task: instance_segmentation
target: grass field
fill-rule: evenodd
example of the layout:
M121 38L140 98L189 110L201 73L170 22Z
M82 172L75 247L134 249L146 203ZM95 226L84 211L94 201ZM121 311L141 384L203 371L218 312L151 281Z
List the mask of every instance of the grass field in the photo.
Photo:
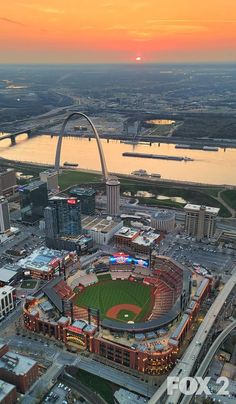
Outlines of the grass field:
M37 281L35 280L26 280L21 283L21 288L24 289L34 289L37 283Z
M100 274L102 275L97 274L97 276L99 280L99 281L110 280L112 279L110 274L108 273L106 274Z
M227 190L223 192L222 192L221 196L224 201L232 208L235 210L236 210L236 190Z
M139 315L132 321L139 321L144 318L151 309L151 286L141 284L134 282L117 280L115 281L111 281L101 282L88 287L76 297L76 304L81 307L91 307L100 309L100 314L102 319L106 317L107 311L112 307L121 304L131 304L136 305L142 309ZM119 320L128 321L131 319L122 317L124 318Z

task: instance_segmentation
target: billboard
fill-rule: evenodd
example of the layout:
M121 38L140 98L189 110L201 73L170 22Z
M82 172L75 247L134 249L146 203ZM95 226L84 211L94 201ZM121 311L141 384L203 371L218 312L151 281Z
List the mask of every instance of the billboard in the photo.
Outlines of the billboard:
M133 259L133 262L135 266L140 266L146 268L150 267L149 266L149 262L148 260L138 259Z
M120 255L118 256L114 256L110 257L109 263L114 265L120 264L121 265L131 265L132 263L132 257L124 255Z

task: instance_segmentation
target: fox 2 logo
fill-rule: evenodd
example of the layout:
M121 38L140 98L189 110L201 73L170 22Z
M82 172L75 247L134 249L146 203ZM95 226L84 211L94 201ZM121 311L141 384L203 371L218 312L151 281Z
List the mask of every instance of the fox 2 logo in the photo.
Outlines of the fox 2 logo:
M171 376L167 378L167 394L171 396L175 393L176 389L185 395L202 395L200 394L210 395L212 394L208 386L208 384L211 378L209 377L201 378L203 377L185 377L180 379L179 377L171 377ZM216 382L217 386L223 384L219 389L217 393L214 394L218 395L225 396L229 395L229 391L227 390L229 383L228 377L219 377Z

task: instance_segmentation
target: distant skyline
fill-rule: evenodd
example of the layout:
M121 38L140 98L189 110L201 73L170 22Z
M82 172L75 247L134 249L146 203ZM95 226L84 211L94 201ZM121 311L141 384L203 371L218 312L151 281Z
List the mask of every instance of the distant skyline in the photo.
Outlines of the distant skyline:
M0 20L0 63L130 63L139 64L143 63L228 62L236 62L236 0L136 0L92 0L88 1L76 0L11 0L1 3Z

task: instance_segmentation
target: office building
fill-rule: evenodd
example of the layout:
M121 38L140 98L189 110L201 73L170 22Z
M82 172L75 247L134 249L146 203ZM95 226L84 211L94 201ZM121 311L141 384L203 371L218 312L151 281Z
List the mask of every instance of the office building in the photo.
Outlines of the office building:
M81 213L85 215L94 215L95 213L95 201L96 191L92 188L75 187L70 190L69 195L73 197L75 197L80 200L81 206Z
M127 227L122 227L119 231L115 233L114 238L117 247L125 249L127 248L139 253L144 254L149 254L155 245L159 244L162 238L160 234L155 233L151 230L147 231L142 231L134 229Z
M58 173L54 170L51 169L51 170L44 171L40 173L40 179L41 181L46 183L48 191L51 192L56 193L58 190Z
M62 236L78 236L81 232L81 213L80 202L77 198L73 197L69 198L65 197L54 196L49 201L49 206L45 208L44 216L45 218L45 226L46 238L56 238Z
M117 177L113 176L115 177L109 177L106 182L107 205L107 211L108 215L115 216L119 215L120 211L120 183Z
M123 222L118 220L113 220L110 218L103 218L99 216L87 216L83 218L82 223L82 227L85 234L90 236L93 239L94 243L101 245L107 245L117 231L123 226Z
M48 200L47 183L40 181L33 181L27 185L19 188L20 197L21 217L23 223L32 224L40 220L43 216L44 208L48 205Z
M0 380L0 403L5 404L15 404L17 401L17 394L16 387L13 385L4 381Z
M30 358L8 350L8 346L3 344L0 348L0 379L8 383L15 385L18 391L23 394L30 388L37 379L39 374L37 362Z
M159 210L152 215L151 220L151 227L152 227L156 230L165 232L167 233L173 231L175 227L175 212L174 212L170 210Z
M210 239L213 238L215 230L215 221L217 216L219 212L219 208L191 204L187 204L184 208L186 214L185 223L185 230L189 236L195 237L198 242L204 238Z
M14 296L15 290L13 287L6 285L8 286L1 287L0 290L0 321L10 312L14 309Z
M10 196L14 194L17 189L16 178L16 174L14 169L0 169L0 196Z
M9 212L8 201L5 199L0 197L0 233L4 233L10 230L10 219Z

